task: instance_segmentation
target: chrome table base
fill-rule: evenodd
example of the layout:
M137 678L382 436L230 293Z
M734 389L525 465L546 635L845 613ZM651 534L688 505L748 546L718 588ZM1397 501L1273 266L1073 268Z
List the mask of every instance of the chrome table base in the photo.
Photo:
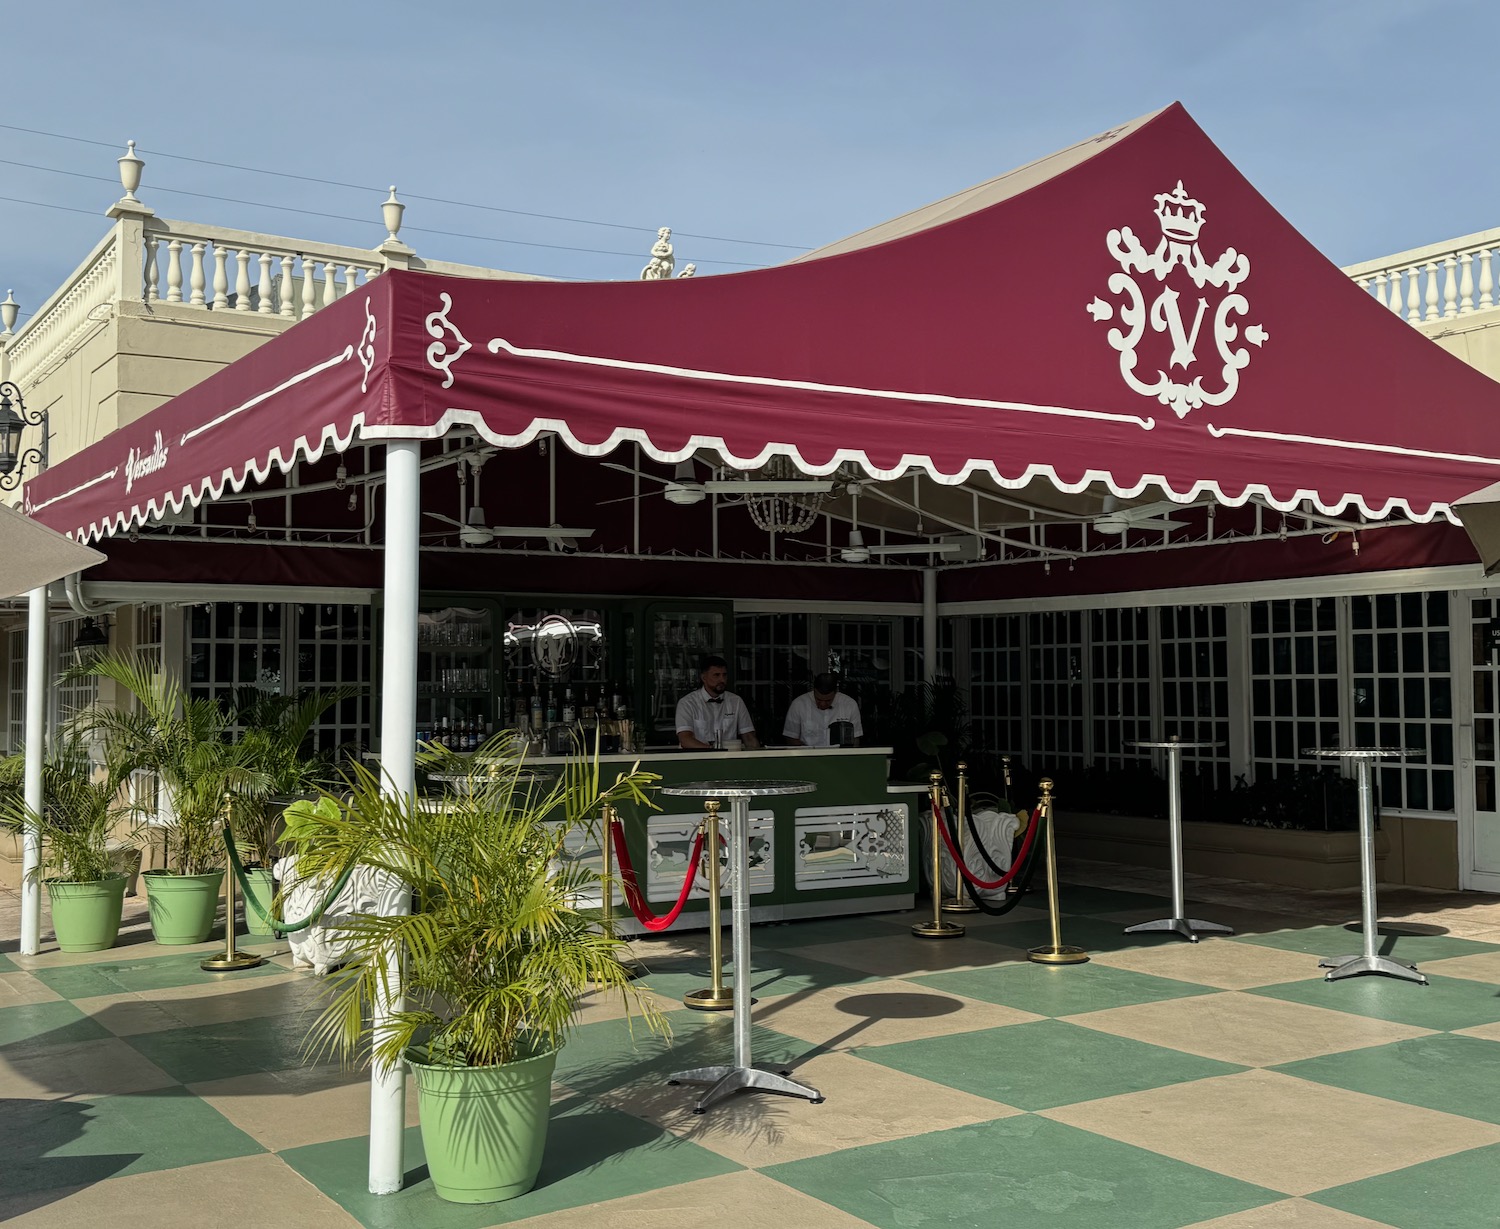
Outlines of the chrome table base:
M823 1103L824 1098L818 1090L790 1079L784 1072L775 1072L752 1066L712 1066L685 1070L672 1074L667 1082L672 1085L685 1084L712 1085L695 1103L694 1113L702 1113L719 1101L738 1091L749 1090L771 1092L808 1099L815 1104Z
M1177 934L1192 942L1198 942L1198 933L1215 934L1234 934L1233 928L1222 924L1178 916L1170 918L1159 919L1126 927L1124 934L1161 932Z

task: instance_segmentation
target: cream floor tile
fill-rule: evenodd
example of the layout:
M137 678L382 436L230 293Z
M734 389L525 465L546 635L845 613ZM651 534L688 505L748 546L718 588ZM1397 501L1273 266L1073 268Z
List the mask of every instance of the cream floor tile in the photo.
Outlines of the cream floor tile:
M806 997L792 996L768 1003L756 1011L757 1022L780 1033L814 1043L821 1048L837 1052L991 1028L1042 1019L1033 1013L967 998L915 983L895 980L880 983L826 988Z
M62 997L37 978L26 972L0 973L0 1008L56 1001Z
M1108 966L1230 990L1239 990L1322 976L1315 957L1254 944L1233 942L1221 939L1202 939L1198 942L1135 948L1093 955L1094 961Z
M1299 1195L1389 1172L1460 1151L1500 1142L1499 1126L1304 1081L1274 1072L1251 1071L1042 1111L1044 1116L1286 1194Z
M1421 966L1423 972L1432 975L1450 976L1489 983L1500 987L1500 951L1495 951L1431 961L1424 961Z
M1500 1041L1500 1021L1453 1031L1459 1034L1495 1041Z
M368 1073L331 1071L324 1069L296 1068L272 1073L261 1073L189 1085L189 1091L200 1097L241 1130L272 1151L363 1135L369 1130L370 1084ZM408 1077L406 1084L406 1126L417 1124L416 1084Z
M122 1229L139 1226L154 1229L198 1229L215 1224L295 1226L299 1229L359 1229L359 1222L276 1157L261 1155L106 1180L70 1193L50 1192L16 1196L0 1201L0 1219L23 1229L73 1229L93 1223Z
M175 1085L176 1081L125 1042L115 1038L102 1039L24 1052L0 1062L0 1097L49 1099L103 1096L138 1092Z
M792 1078L816 1088L827 1100L821 1104L773 1095L741 1093L700 1115L692 1111L699 1089L652 1081L624 1087L599 1098L608 1104L662 1126L674 1134L748 1166L757 1167L1019 1114L1020 1110L842 1054L825 1054L807 1061L791 1072Z
M956 939L921 939L907 932L842 943L811 945L796 949L796 955L880 976L895 977L986 967L1004 961L1025 961L1025 952L966 935Z
M1193 1224L1184 1229L1389 1229L1388 1225L1300 1199L1291 1199L1238 1213Z
M736 1229L866 1229L869 1223L755 1172L741 1171L580 1208L570 1209L506 1224L533 1229L692 1229L701 1229L707 1223L716 1223Z
M1313 1006L1231 991L1215 994L1121 1007L1069 1016L1067 1022L1104 1032L1223 1061L1263 1067L1331 1053L1376 1046L1429 1034L1431 1030Z

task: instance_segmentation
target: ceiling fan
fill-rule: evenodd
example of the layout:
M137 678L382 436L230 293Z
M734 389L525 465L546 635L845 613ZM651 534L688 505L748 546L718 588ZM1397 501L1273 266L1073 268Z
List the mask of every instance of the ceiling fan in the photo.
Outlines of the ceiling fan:
M1170 530L1188 527L1187 522L1174 520L1164 514L1176 511L1183 511L1190 506L1172 501L1160 501L1140 506L1120 507L1113 495L1105 495L1103 503L1103 511L1090 522L1095 532L1106 535L1119 536L1131 530Z
M456 527L461 544L478 547L490 545L496 538L545 539L553 550L562 550L580 540L593 537L593 528L568 528L557 525L545 526L486 526L484 509L476 505L468 510L466 523L434 511L423 514Z
M701 502L709 494L736 495L825 494L833 491L838 484L832 479L766 480L744 478L697 480L692 459L678 462L672 479L615 463L603 462L604 467L663 484L662 494L667 501L680 506L687 506Z

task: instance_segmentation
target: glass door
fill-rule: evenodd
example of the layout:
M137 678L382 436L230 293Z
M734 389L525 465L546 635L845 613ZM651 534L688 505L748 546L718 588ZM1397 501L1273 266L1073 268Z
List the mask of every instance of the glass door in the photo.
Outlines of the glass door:
M1460 760L1458 810L1459 830L1460 888L1500 893L1500 808L1497 804L1497 777L1500 773L1500 620L1500 600L1490 597L1487 590L1457 595L1461 610L1467 607L1468 646L1457 638L1465 623L1455 619L1456 679L1467 664L1471 688L1458 687Z
M493 727L494 695L495 612L489 607L422 607L418 613L417 694L417 736L420 741L439 741L453 750L473 751Z

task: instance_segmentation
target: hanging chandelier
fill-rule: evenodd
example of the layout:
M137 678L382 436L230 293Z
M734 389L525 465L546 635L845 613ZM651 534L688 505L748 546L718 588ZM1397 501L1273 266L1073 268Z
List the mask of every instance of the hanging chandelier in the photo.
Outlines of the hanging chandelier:
M822 491L799 491L794 488L799 481L806 481L806 476L796 469L788 457L777 455L752 478L757 482L785 482L791 485L786 490L762 493L747 493L743 499L754 524L767 533L793 535L805 532L813 526L826 496Z

